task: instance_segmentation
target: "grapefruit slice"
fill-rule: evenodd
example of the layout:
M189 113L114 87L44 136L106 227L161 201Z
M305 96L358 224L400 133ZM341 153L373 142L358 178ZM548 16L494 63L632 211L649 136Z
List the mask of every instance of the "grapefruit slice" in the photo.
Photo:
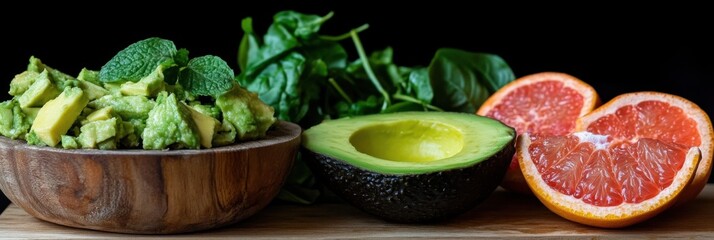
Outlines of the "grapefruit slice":
M585 132L577 132L562 136L533 135L525 133L518 137L517 156L525 178L534 193L544 205L557 214L572 221L592 226L612 228L628 226L649 219L672 205L692 179L701 155L699 149L675 143L668 143L649 138L621 139Z
M518 135L526 132L555 135L563 135L574 131L577 119L594 109L599 103L599 99L595 90L588 84L568 74L552 72L543 72L521 77L503 87L489 97L479 109L476 114L496 119L516 129ZM513 160L507 171L501 186L515 192L530 194L531 192L523 177L518 162L514 156Z
M578 120L577 125L578 130L584 130L595 134L608 135L615 139L638 139L647 138L659 140L665 142L672 142L690 147L699 147L702 156L693 181L685 190L678 202L683 203L695 198L701 192L708 180L711 171L714 143L714 137L712 124L707 114L695 104L683 98L670 94L655 92L634 92L620 95Z

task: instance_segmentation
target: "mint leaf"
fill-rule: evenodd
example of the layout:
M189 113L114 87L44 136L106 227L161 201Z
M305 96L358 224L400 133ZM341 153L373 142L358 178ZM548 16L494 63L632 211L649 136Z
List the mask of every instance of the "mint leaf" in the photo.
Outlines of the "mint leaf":
M178 66L183 67L187 66L187 65L189 61L189 52L187 49L183 48L180 48L174 57L174 61Z
M196 96L217 96L227 91L232 88L234 81L234 73L227 63L219 57L210 55L199 57L190 60L185 69L181 70L179 78L179 82L182 87L190 93Z
M172 41L154 37L139 41L131 45L119 52L108 62L101 68L99 75L99 80L103 82L113 82L130 81L135 82L148 75L153 71L161 64L168 60L173 58L177 53L177 49Z

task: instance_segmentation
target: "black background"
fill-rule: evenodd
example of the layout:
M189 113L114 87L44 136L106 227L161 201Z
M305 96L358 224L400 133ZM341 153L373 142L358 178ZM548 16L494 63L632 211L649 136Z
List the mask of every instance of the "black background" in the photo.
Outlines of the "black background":
M320 2L312 1L283 3L279 2L245 3L241 1L229 6L207 2L200 6L172 4L174 8L109 3L98 9L79 9L74 6L54 6L48 5L21 7L0 6L0 78L6 82L0 85L1 99L9 99L7 92L9 82L14 75L23 71L31 54L40 58L47 64L75 76L83 66L97 70L117 52L133 42L154 36L173 40L178 47L190 49L192 56L211 54L220 56L235 68L238 45L241 36L240 19L252 15L256 32L263 33L272 20L271 16L277 11L290 9L321 15L334 10L335 16L323 26L321 33L337 35L368 22L371 27L360 35L367 52L390 46L394 48L396 63L400 65L427 65L437 48L448 47L498 54L510 64L517 77L544 71L565 72L581 79L595 87L604 102L619 94L636 91L659 91L679 95L696 103L711 115L714 111L714 99L711 88L705 86L714 76L714 31L712 15L703 6L641 5L633 6L611 5L583 5L525 6L518 3L505 2L501 5L474 3L470 6L447 1L429 2ZM352 42L348 40L342 43L350 52L350 60L355 58ZM55 9L60 7L75 9L71 11ZM4 201L0 196L0 209Z

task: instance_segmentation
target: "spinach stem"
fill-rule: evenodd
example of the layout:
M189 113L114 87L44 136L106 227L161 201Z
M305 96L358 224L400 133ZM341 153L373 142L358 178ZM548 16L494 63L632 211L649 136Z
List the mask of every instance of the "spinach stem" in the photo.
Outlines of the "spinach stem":
M328 20L333 17L334 13L335 12L331 11L329 13L322 17L321 17L319 22L322 23L326 22Z
M354 86L356 85L354 79L353 79L347 74L341 74L344 76L342 76L344 79L345 80L350 84Z
M343 90L337 83L334 79L335 78L329 78L328 80L332 85L345 100L350 104L354 103L353 102L351 99Z
M351 37L351 32L349 32L344 34L336 36L320 35L319 38L323 40L332 41L340 41ZM369 24L364 24L352 30L355 31L358 33L363 31L369 28Z
M444 110L438 107L428 104L425 103L415 98L410 96L404 95L398 93L393 95L394 99L397 99L405 101L419 104L423 106L428 109L432 109L431 110L443 112Z
M384 90L369 64L369 60L367 57L363 47L359 38L356 31L352 30L350 33L361 61L366 72L369 78L384 98L385 100L383 105L382 110L386 109L391 103L390 97L388 93Z

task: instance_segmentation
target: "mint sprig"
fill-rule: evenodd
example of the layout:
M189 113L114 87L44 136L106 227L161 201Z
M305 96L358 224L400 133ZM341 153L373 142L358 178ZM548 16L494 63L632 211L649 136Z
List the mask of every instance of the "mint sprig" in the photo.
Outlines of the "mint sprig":
M187 49L183 48L180 48L174 57L174 60L177 65L181 67L185 67L188 63L189 59L189 52Z
M231 89L234 82L234 73L233 71L224 60L216 56L208 55L191 59L185 68L181 70L179 78L179 84L190 93L197 96L213 96L215 97Z
M176 47L172 41L159 38L153 37L132 44L118 53L108 62L101 68L99 75L99 80L106 83L129 81L135 82L148 75L158 66L168 60L172 60L177 52Z
M135 82L152 73L159 65L163 65L165 80L167 84L180 84L186 91L195 96L211 96L215 97L231 89L234 83L234 73L227 63L219 57L210 55L189 59L189 51L183 48L178 50L172 41L153 37L132 44L117 54L101 68L99 75L100 82L110 83L130 81Z

